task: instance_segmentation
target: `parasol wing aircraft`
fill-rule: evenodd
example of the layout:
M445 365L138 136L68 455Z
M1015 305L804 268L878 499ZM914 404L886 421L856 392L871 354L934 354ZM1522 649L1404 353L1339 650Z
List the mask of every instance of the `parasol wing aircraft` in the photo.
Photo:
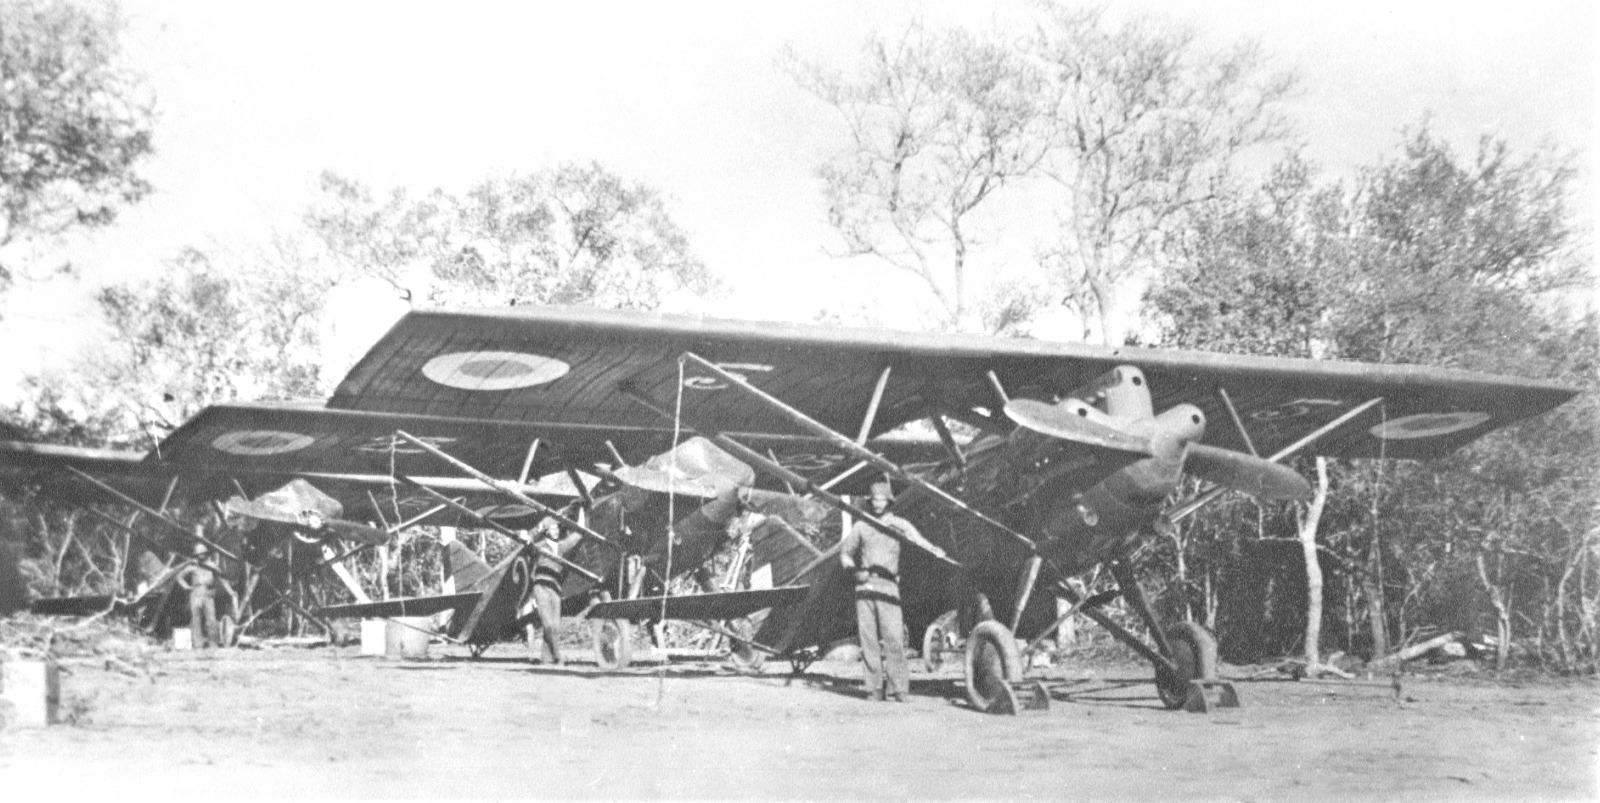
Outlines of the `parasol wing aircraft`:
M1439 457L1499 427L1542 413L1572 397L1574 391L1545 382L1433 368L1105 347L971 336L920 334L520 306L494 311L414 311L405 316L354 367L328 403L335 410L513 421L539 428L620 436L644 431L697 433L760 472L770 487L821 501L903 539L837 492L882 475L906 488L898 512L918 527L931 545L908 543L901 589L906 622L914 638L952 609L968 642L967 695L981 709L1005 708L1022 678L1017 638L1036 638L1056 624L1055 598L1062 599L1152 662L1161 699L1176 708L1212 675L1216 643L1192 622L1164 627L1142 595L1130 558L1164 517L1180 516L1229 488L1267 498L1297 498L1310 487L1281 462L1293 455L1391 459ZM847 582L834 554L824 552L788 575L753 643L797 662L852 630ZM1097 611L1104 598L1080 599L1067 579L1098 565L1109 566L1118 588L1148 625L1149 642ZM732 591L711 602L639 597L595 605L590 616L641 619L690 605L698 618L748 610L751 604ZM912 465L871 448L874 437L922 421L945 447L941 462ZM1206 496L1172 512L1167 505L1186 472L1216 486ZM966 440L951 432L952 420L978 434ZM756 443L790 443L787 451Z

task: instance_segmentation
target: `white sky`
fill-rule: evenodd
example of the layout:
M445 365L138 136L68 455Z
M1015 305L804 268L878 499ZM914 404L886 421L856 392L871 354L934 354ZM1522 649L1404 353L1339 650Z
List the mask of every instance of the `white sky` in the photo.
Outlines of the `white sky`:
M89 279L150 272L183 244L228 240L291 224L309 200L317 173L328 168L381 188L402 184L423 190L588 158L662 190L700 257L734 289L734 297L702 311L727 317L808 318L828 292L859 294L861 279L891 272L848 272L823 254L833 244L813 170L839 143L840 131L829 110L794 85L775 62L786 43L812 58L848 62L871 29L897 30L917 10L931 20L978 24L1023 13L1023 1L909 3L904 0L808 0L804 2L372 3L122 0L134 24L129 56L151 79L163 114L156 130L159 155L147 171L159 192L74 259ZM1468 149L1480 134L1499 134L1524 151L1547 139L1580 151L1589 172L1595 100L1595 13L1589 2L1450 3L1353 0L1304 6L1251 0L1211 0L1203 4L1147 0L1113 7L1158 9L1195 22L1220 43L1256 36L1276 65L1301 71L1304 92L1294 109L1314 160L1337 172L1395 153L1399 129L1431 112L1434 130ZM63 359L64 327L82 331L71 287L13 290L0 328L11 344L0 358L0 391L20 372Z

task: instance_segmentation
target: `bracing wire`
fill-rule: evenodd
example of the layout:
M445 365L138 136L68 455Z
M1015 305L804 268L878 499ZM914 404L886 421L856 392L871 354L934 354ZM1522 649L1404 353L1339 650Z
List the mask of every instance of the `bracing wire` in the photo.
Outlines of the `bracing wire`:
M664 651L667 596L671 590L671 581L673 576L673 555L676 538L675 485L678 469L678 456L677 449L682 432L682 406L685 368L684 359L680 356L677 366L677 378L674 407L674 416L668 472L668 511L666 559L663 574L663 590L661 595L658 619L661 629ZM661 706L664 697L665 661L658 665L658 685L657 708Z

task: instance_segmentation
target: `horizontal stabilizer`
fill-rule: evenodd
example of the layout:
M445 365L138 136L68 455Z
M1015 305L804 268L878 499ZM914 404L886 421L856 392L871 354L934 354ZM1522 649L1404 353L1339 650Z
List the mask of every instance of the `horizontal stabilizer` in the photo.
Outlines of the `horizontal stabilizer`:
M407 598L365 603L356 603L325 607L317 611L320 615L331 618L377 618L407 616L426 616L445 611L470 609L481 595L477 592L447 595Z
M47 598L35 600L28 606L31 613L42 615L77 616L85 616L103 612L117 604L110 595L88 595L69 597Z
M759 611L804 600L808 586L786 586L777 588L723 592L680 596L639 598L598 603L587 610L585 616L590 619L667 620L724 620L740 618Z

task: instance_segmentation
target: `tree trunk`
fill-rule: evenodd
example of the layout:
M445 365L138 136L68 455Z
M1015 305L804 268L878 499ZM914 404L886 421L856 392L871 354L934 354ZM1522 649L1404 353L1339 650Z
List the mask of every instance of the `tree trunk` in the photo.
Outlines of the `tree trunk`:
M1306 621L1304 633L1304 654L1308 669L1320 666L1320 640L1323 604L1323 578L1316 547L1316 537L1327 499L1328 490L1327 459L1319 456L1316 460L1317 482L1313 496L1302 519L1299 534L1306 574Z
M1376 658L1389 654L1384 587L1382 569L1382 553L1380 537L1376 522L1374 522L1368 553L1369 570L1363 574L1362 585L1367 604L1368 622L1372 643L1372 656Z
M1511 633L1510 613L1506 598L1500 587L1491 581L1487 572L1483 554L1479 553L1474 560L1480 580L1489 597L1496 614L1496 674L1504 672L1509 650ZM1501 567L1497 564L1497 577ZM1496 562L1503 561L1503 556Z

